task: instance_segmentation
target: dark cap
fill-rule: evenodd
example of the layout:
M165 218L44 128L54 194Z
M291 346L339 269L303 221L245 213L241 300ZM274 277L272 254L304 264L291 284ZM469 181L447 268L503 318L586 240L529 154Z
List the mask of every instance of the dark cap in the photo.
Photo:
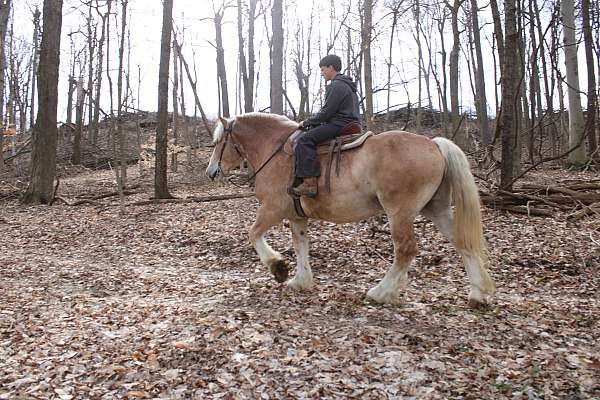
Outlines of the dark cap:
M323 57L319 63L319 67L328 66L332 66L337 72L341 71L342 67L342 65L341 60L339 56L332 54L330 54L324 57Z

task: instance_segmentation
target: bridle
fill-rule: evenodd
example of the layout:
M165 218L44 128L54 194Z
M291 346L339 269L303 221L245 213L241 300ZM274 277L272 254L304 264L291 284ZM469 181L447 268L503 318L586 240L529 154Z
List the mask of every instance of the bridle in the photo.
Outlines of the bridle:
M222 158L226 147L230 141L236 151L238 155L242 158L244 158L239 146L234 140L232 131L235 123L235 119L229 126L225 127L224 125L224 143L221 149L218 161L218 171L221 171Z
M233 135L233 130L235 122L235 118L229 126L224 126L224 142L222 147L220 153L217 170L221 172L221 165L222 159L226 146L230 143L234 148L239 156L243 159L245 158L242 153L241 147L235 142ZM286 135L284 139L270 156L254 173L245 180L242 184L246 184L256 177L261 170L275 157L275 155L281 151L289 137L297 131L295 129L287 135Z

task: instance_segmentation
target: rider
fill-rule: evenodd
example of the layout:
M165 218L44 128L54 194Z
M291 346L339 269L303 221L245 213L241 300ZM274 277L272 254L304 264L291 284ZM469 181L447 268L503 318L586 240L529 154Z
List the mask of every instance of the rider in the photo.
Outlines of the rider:
M352 122L359 121L359 103L356 85L351 78L340 73L342 65L340 57L331 54L322 58L319 64L321 74L326 80L332 82L326 87L325 102L320 111L314 116L300 122L299 128L311 128L299 138L295 150L295 172L296 182L302 182L298 186L291 188L292 194L298 196L316 197L318 190L317 180L320 173L320 167L316 152L316 146L321 143L335 138L346 125Z

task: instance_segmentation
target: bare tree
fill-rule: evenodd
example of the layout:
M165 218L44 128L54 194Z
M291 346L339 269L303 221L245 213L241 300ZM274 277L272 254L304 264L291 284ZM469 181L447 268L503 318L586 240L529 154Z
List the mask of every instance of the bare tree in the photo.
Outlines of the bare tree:
M225 117L229 117L230 113L227 77L225 63L222 33L222 27L225 10L228 6L226 4L222 4L217 10L214 10L214 15L213 20L215 28L215 47L217 55L216 59L217 67L218 89L220 94L219 101L221 114Z
M373 8L373 0L364 0L363 7L363 16L361 29L363 62L364 74L365 117L367 130L374 130L373 111L373 87L372 70L371 47L372 38L371 37L373 22L372 14Z
M4 107L5 79L6 60L5 49L5 40L8 27L8 20L12 3L12 0L2 0L0 3L0 171L4 168L3 145L4 132L6 128L3 123L4 119Z
M582 27L584 39L584 43L587 65L587 112L585 130L586 128L588 143L588 155L593 156L598 150L598 142L596 136L597 99L596 79L594 62L595 60L593 38L591 24L590 0L582 0Z
M581 103L579 88L579 78L577 54L577 47L574 14L574 7L573 0L561 0L561 15L563 23L563 32L567 87L569 116L569 147L574 150L568 154L569 163L574 166L578 167L585 164L587 160L584 140L583 142L585 128Z
M173 0L164 0L163 7L162 33L161 42L161 54L159 72L158 97L158 110L157 114L158 122L156 132L155 182L154 190L156 199L173 198L168 190L167 171L167 152L168 108L168 97L169 73L171 42Z
M453 35L453 44L449 59L449 74L451 113L451 123L454 137L453 139L462 149L466 149L467 143L467 139L465 133L459 129L460 125L459 84L459 64L460 42L460 33L458 21L458 16L462 3L466 0L454 0L451 5L447 0L446 4L451 13L451 23Z
M271 73L270 82L271 112L277 114L283 114L283 67L284 63L283 54L284 37L283 24L283 0L273 0L272 9L272 35L271 48Z
M515 169L514 164L516 160L514 158L515 148L518 144L517 136L518 128L518 124L516 110L519 95L517 77L518 49L519 33L517 29L516 16L516 0L504 0L505 14L505 35L506 41L503 45L503 64L501 64L502 100L501 113L498 130L500 130L502 147L502 155L500 185L504 190L511 190L513 182L514 173Z
M93 102L93 113L89 130L90 141L94 144L97 143L99 127L100 111L100 103L102 82L104 53L104 45L106 41L107 31L107 22L110 11L110 0L107 1L107 10L101 13L100 9L99 0L96 0L95 10L100 15L101 32L97 47L97 61L95 82L94 89L94 94L90 100Z
M71 161L72 164L77 165L81 164L81 141L84 123L84 111L85 91L83 85L83 78L80 74L76 84L76 103L75 107L76 113L75 121L76 127L74 134Z
M487 101L485 85L485 76L481 43L479 21L477 0L471 0L471 17L474 43L476 57L475 78L476 89L475 102L476 110L483 143L486 146L491 143L491 136L489 128L489 124L487 110Z
M242 0L237 0L238 14L238 38L240 73L244 90L244 111L249 112L253 111L254 88L255 62L254 35L257 4L257 0L248 0L247 27L247 50L248 56L247 61L244 49L243 27L242 4Z
M126 33L128 0L121 0L121 22L120 41L118 51L118 59L119 61L117 83L117 125L118 147L118 156L119 172L117 175L117 181L121 210L123 213L124 201L124 196L123 192L126 184L127 178L126 147L126 141L125 132L123 128L123 106L125 101L123 88L124 68L124 54ZM170 33L171 27L168 28Z
M43 25L38 78L38 109L36 123L33 131L31 177L29 185L23 199L23 203L51 203L53 195L53 185L56 169L57 112L58 89L58 81L60 45L62 21L63 0L44 0L43 11Z
M33 22L34 26L33 37L32 65L31 76L31 82L30 80L31 87L30 110L30 127L32 130L35 122L35 113L36 91L36 81L37 67L39 55L39 48L40 26L40 21L41 13L37 6L33 12Z

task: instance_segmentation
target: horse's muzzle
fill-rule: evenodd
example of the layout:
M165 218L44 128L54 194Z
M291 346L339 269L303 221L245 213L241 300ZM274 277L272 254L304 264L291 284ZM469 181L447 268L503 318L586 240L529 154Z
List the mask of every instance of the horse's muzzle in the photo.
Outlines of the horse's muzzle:
M210 163L205 172L208 177L213 181L220 172L220 169L218 165L210 165Z

